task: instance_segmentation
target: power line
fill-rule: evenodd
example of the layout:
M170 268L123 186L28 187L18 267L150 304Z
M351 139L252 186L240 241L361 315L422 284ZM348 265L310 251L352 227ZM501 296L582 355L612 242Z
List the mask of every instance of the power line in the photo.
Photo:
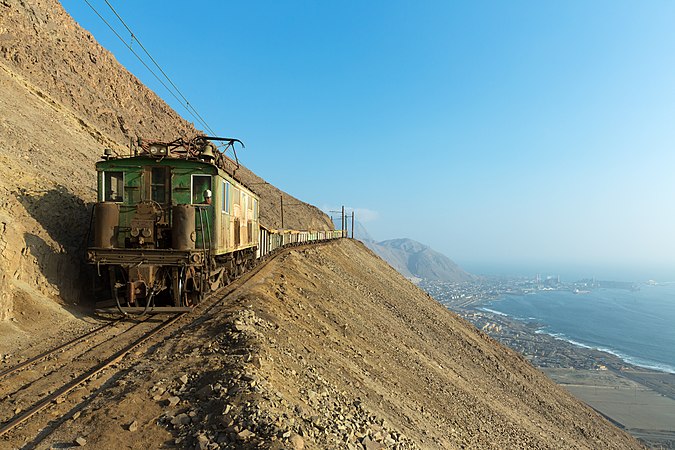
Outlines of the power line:
M169 76L165 72L144 46L138 38L138 37L130 28L118 13L108 0L104 0L107 5L124 26L130 34L133 40L137 42L141 48L159 70L166 79L181 97L185 102L188 108L193 110L196 115L200 118L202 122L212 135L216 134L208 125L205 120L196 110L173 82Z
M138 39L137 37L107 0L105 2L128 31L131 35L132 39L137 41L139 45L172 86L185 102L185 104L174 92L148 65L143 59L122 37L116 30L96 9L88 0L83 0L108 27L115 35L129 50L143 65L186 110L193 118L208 130L211 134L216 135L216 134L202 117L180 91L156 61L149 53Z

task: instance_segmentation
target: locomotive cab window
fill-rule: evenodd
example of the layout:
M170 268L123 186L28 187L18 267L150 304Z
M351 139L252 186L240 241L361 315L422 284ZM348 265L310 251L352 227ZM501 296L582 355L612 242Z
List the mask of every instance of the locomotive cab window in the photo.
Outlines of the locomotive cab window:
M192 200L192 204L206 204L207 190L212 196L211 175L192 175L192 192L191 196Z
M108 202L122 202L124 193L124 173L120 171L106 171L103 175L103 201Z
M236 187L233 191L233 203L236 205L240 205L240 190L237 188Z
M151 199L161 204L166 204L170 203L169 194L170 169L167 167L153 167L151 170Z
M223 185L222 208L222 212L227 213L225 214L230 214L230 183L226 181L223 181Z

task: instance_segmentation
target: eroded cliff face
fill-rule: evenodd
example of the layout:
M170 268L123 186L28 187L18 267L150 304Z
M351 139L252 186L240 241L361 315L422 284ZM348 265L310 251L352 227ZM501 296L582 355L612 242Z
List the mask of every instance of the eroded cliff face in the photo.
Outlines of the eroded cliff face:
M278 410L296 418L292 431L306 437L312 448L358 448L368 439L389 447L412 448L640 448L640 444L555 384L517 353L509 350L446 309L357 242L342 239L319 248L288 252L265 268L236 295L243 307L252 311L257 319L249 321L260 368L251 363L253 375L269 384L272 401L262 401L261 412ZM287 401L287 410L283 401L275 400L276 395Z
M89 134L81 132L83 127L72 112L49 98L24 78L0 64L0 230L0 310L3 319L31 320L20 315L26 297L53 304L67 298L73 304L80 299L81 286L86 284L82 277L80 264L89 215L87 203L94 200L94 176L89 169L97 158L83 151L100 145Z
M54 102L72 110L84 123L85 130L102 145L117 144L121 151L130 137L141 136L157 139L172 139L193 134L195 130L191 124L183 119L135 77L121 67L112 54L99 45L91 34L81 28L65 11L57 0L6 0L0 6L0 52L6 64L26 78Z
M199 133L193 125L181 117L123 67L64 11L57 0L2 0L0 4L0 232L0 320L22 320L15 312L18 296L36 298L41 301L75 303L85 300L88 285L81 265L92 204L95 199L95 164L106 147L122 155L127 154L128 139L140 137L169 141L181 136L189 138ZM279 191L242 167L237 172L238 177L261 194L261 222L272 227L279 227ZM293 199L302 204L284 218L286 227L324 229L332 227L329 219L316 208Z

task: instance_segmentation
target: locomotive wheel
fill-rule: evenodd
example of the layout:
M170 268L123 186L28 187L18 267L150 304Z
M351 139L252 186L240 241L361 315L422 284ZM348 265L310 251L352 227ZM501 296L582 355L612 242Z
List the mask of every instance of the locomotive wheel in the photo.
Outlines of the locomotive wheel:
M241 274L241 270L239 264L239 259L240 258L236 257L232 259L232 267L231 272L233 280L234 279L238 278Z
M204 279L207 275L203 275L193 269L189 268L186 274L185 282L182 289L181 298L185 306L193 306L199 303L204 298L204 289L206 288L208 280Z
M185 306L194 306L200 303L204 296L202 290L190 290L184 292L184 298Z

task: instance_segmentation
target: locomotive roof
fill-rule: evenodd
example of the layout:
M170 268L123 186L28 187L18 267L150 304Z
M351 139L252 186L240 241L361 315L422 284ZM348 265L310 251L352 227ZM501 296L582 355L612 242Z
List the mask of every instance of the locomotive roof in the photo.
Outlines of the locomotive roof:
M259 196L235 176L236 171L239 167L238 163L229 158L210 141L211 139L228 140L227 148L234 148L234 142L242 142L236 139L199 136L189 141L178 140L168 143L157 141L138 140L138 146L130 150L131 156L115 157L110 150L106 150L103 156L104 160L96 163L97 170L108 170L112 168L127 169L135 167L144 167L150 164L173 167L194 167L196 171L218 175L245 189L254 195Z

